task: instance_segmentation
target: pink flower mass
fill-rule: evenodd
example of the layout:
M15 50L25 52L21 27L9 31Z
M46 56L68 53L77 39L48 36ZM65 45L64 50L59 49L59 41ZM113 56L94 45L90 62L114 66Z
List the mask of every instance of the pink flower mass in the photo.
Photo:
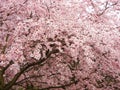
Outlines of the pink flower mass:
M120 0L0 0L0 90L120 90Z

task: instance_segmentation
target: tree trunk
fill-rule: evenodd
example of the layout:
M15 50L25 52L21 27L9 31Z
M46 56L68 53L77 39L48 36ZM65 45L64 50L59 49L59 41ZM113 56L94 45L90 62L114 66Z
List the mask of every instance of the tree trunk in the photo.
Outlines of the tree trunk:
M4 90L4 85L5 87L4 80L4 79L2 71L0 71L0 90Z

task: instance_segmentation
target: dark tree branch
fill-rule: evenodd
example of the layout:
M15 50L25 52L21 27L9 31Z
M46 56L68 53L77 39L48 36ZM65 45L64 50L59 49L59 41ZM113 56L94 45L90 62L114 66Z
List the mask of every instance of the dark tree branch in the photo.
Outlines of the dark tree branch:
M9 82L7 82L9 83L5 85L5 90L9 90L15 83L22 74L29 68L42 63L47 60L45 59L44 59L40 60L40 61L29 64L22 68L20 72L15 75L13 79Z
M28 2L28 0L26 0L22 3L24 4Z
M27 70L32 67L37 65L41 65L39 66L44 65L42 64L46 62L45 61L52 55L50 54L56 53L52 51L45 57L47 58L43 58L41 59L36 62L31 63L27 64L22 68L21 68L20 72L17 73L11 81L6 84L4 88L5 90L9 90L16 82L21 75Z
M3 66L1 70L0 71L0 90L2 90L2 88L3 88L5 84L3 75L4 75L5 72L13 63L12 59L9 63L10 64L7 64L4 68Z
M0 71L0 90L2 90L2 89L4 86L4 79L2 71Z
M11 60L8 65L7 64L4 68L3 66L2 73L3 75L7 69L13 64L15 63Z
M79 80L75 80L77 81L71 82L69 83L64 85L52 86L44 88L38 89L36 90L49 90L61 88L65 88L72 85L73 84L75 84L79 82Z
M106 2L105 7L105 9L100 13L97 15L99 16L103 15L105 12L109 7L108 6L108 2Z
M34 76L27 77L17 82L16 83L16 84L23 83L24 83L25 80L33 78L38 78L43 76L45 75L32 75Z

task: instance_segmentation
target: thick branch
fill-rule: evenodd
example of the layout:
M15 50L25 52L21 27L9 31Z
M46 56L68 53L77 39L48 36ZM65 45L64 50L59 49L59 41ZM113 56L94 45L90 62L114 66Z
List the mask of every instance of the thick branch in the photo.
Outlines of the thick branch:
M77 81L71 82L69 83L64 85L52 86L44 88L38 89L36 90L49 90L61 88L65 88L72 85L73 84L75 84L79 82L79 80L75 80Z
M12 80L5 85L5 90L9 90L16 82L21 75L27 70L32 67L38 65L43 65L44 62L49 58L52 53L52 52L48 54L50 55L47 55L47 57L39 60L39 61L28 64L23 67L20 71L20 72L17 73Z
M4 86L4 78L1 70L0 72L0 90L2 90L2 89Z
M45 75L32 75L34 76L27 77L15 83L17 84L21 84L22 83L23 84L25 80L27 80L33 78L38 78L43 76Z
M13 64L15 63L11 60L8 65L7 64L4 68L3 66L2 73L3 75L7 69Z
M9 90L15 83L22 74L29 68L42 63L47 59L42 59L44 60L40 60L40 61L29 64L23 68L22 68L20 72L16 74L12 80L5 86L5 90Z
M0 90L2 90L5 84L3 74L4 76L5 71L13 64L13 61L10 61L9 64L7 64L4 68L3 66L1 70L0 71Z

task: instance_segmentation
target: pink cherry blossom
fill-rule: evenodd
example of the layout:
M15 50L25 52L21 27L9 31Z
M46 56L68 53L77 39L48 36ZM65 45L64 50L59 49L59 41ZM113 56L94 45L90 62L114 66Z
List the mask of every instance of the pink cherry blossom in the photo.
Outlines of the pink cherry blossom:
M120 90L120 36L120 0L0 0L0 90Z

